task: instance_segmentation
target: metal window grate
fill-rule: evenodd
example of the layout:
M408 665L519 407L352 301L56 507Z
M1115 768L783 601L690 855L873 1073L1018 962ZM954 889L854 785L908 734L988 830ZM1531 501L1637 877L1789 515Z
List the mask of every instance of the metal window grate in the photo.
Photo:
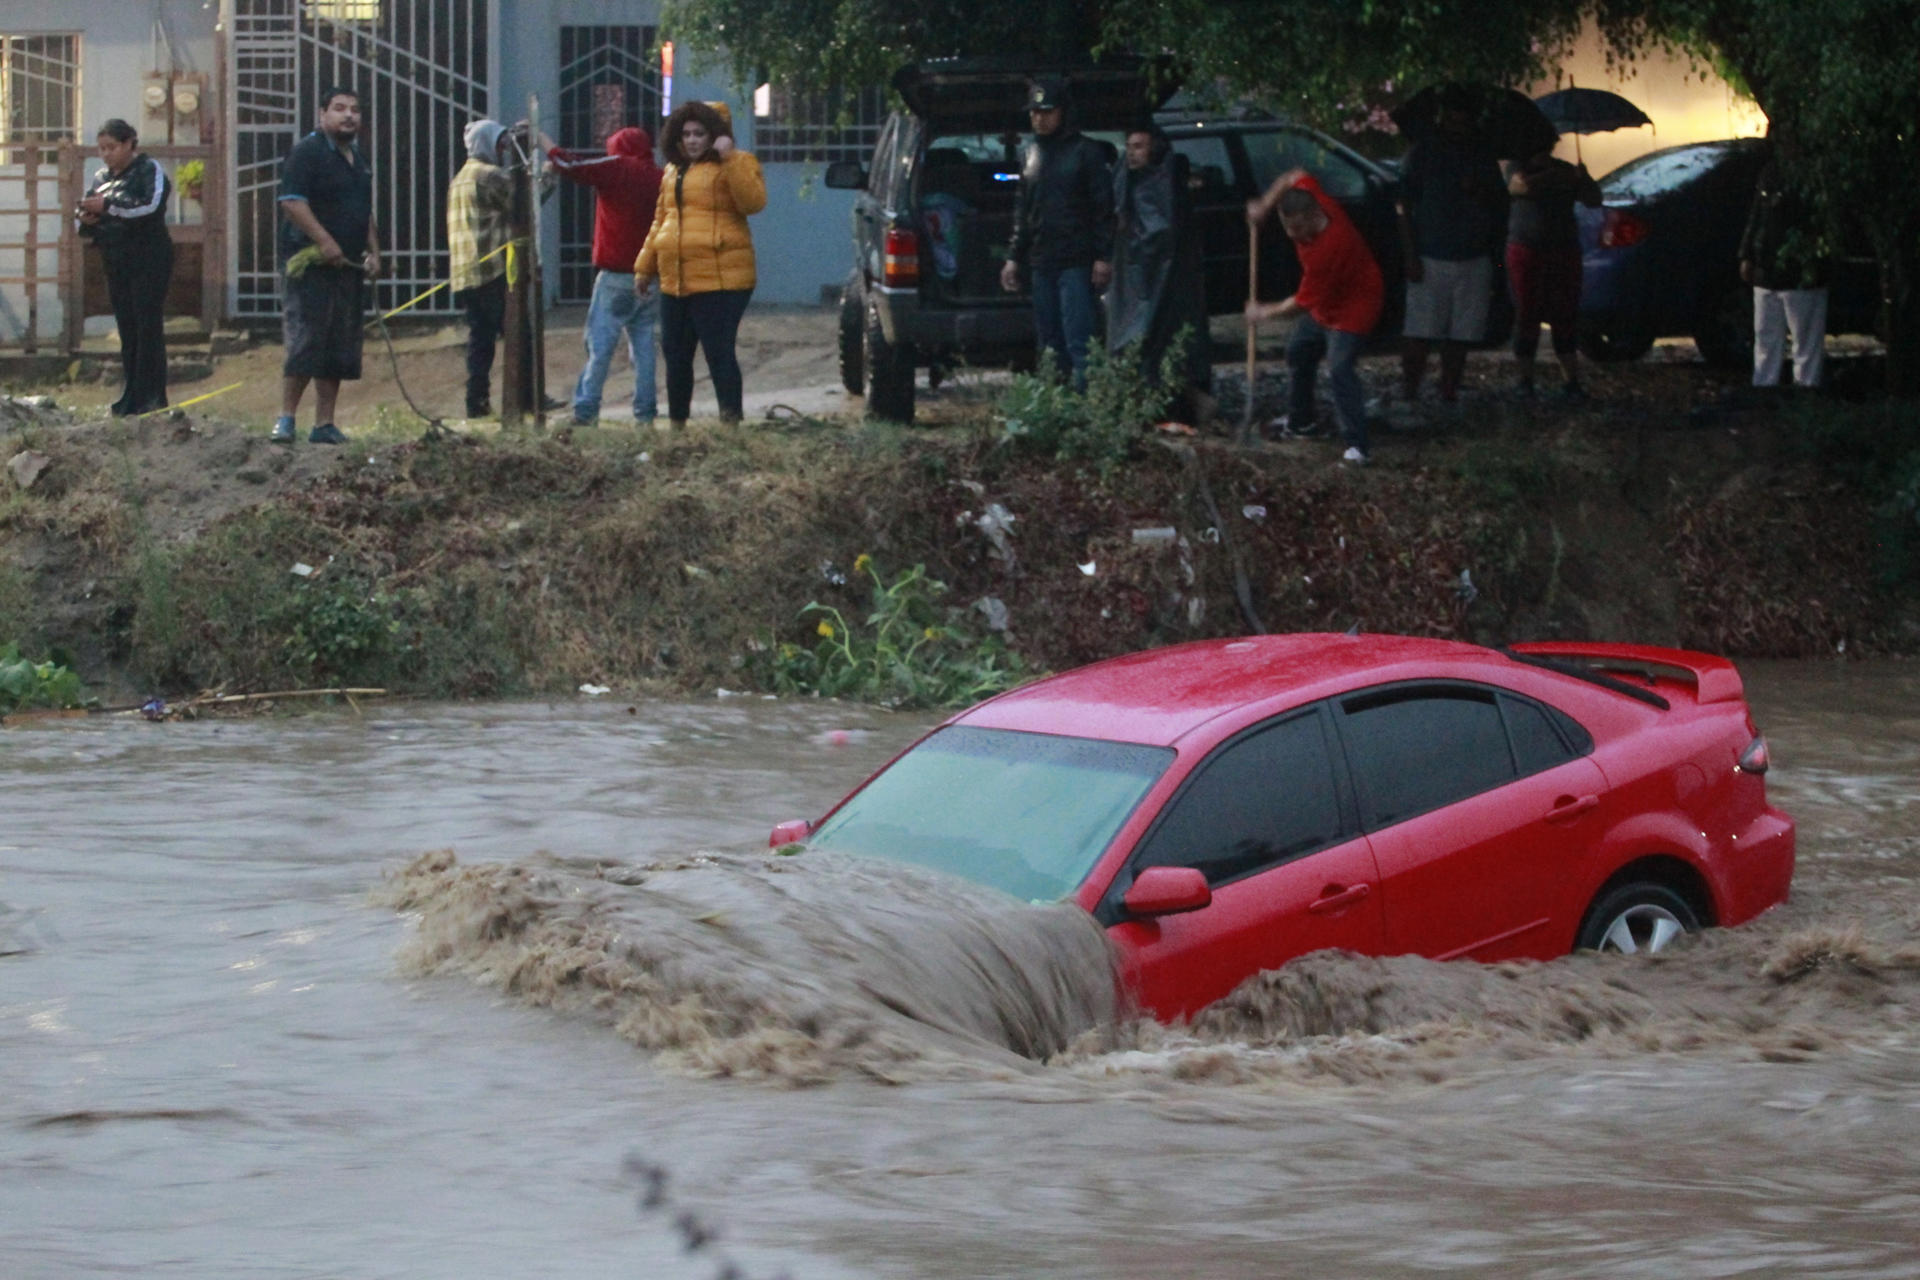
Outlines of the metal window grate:
M660 69L654 51L656 28L635 25L591 26L563 25L560 29L560 54L558 142L569 149L601 149L608 137L622 127L639 126L656 135L661 99ZM589 300L595 275L591 253L595 204L593 192L569 181L560 187L558 298L564 301Z
M489 115L490 0L232 0L228 95L233 115L232 308L237 315L273 316L281 310L276 245L280 164L291 147L316 126L319 90L337 83L359 93L365 113L361 143L375 172L375 206L386 273L374 292L374 304L387 309L446 279L450 266L445 229L445 192L466 157L461 135L466 123ZM444 289L417 310L446 314L458 309ZM373 16L344 16L350 8Z
M789 162L825 163L842 160L866 161L871 155L890 111L885 89L878 88L824 93L798 93L772 85L764 87L755 97L754 153L763 164Z
M25 148L8 143L38 142L42 162L51 163L57 159L59 143L79 140L80 36L72 34L38 34L34 35L0 35L0 139L0 165L25 163Z

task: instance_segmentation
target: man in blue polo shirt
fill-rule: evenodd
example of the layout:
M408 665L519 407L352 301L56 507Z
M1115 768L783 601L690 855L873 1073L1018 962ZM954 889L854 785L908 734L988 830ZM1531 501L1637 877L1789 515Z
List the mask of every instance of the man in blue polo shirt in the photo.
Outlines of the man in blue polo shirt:
M308 437L311 443L340 444L347 438L333 422L340 382L361 378L365 285L379 274L379 259L370 167L357 142L361 121L361 101L354 91L333 86L322 94L318 129L296 144L282 165L278 259L285 284L283 404L270 438L279 443L293 443L297 410L309 382L316 386L315 424ZM294 255L312 246L320 257L297 275L287 275L288 265Z

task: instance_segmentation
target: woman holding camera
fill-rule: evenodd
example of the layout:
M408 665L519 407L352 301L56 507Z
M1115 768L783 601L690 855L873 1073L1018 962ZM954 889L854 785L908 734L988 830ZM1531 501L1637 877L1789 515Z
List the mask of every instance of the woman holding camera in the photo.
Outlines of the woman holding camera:
M109 119L98 132L97 145L105 167L97 174L77 210L82 233L101 251L120 342L125 389L110 409L115 416L137 415L166 407L167 360L164 330L164 306L173 270L173 245L164 220L172 183L155 160L139 151L137 133L125 120Z
M722 421L738 421L744 412L742 378L735 350L738 330L756 281L756 263L747 217L764 209L768 195L758 160L733 146L730 115L725 105L691 101L673 111L663 128L662 147L668 159L651 229L635 264L635 292L646 299L657 281L661 291L660 342L667 373L668 415L674 427L684 426L690 414L695 346L704 350Z

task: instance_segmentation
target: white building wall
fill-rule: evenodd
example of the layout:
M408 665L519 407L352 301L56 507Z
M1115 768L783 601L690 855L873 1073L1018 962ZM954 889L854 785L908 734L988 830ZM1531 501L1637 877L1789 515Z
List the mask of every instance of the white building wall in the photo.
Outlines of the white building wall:
M99 125L109 118L122 117L142 129L142 92L151 71L211 72L214 68L214 28L218 15L195 0L0 0L0 35L71 34L80 35L79 141L90 144ZM24 335L28 304L22 285L0 285L0 346L18 344ZM56 289L39 290L38 336L45 341L58 337L65 321ZM57 275L57 238L58 221L44 217L40 222L39 271ZM0 209L21 207L23 165L0 166ZM16 214L0 214L0 244L19 244L25 240L26 218ZM23 275L24 250L0 248L0 278ZM57 180L50 178L42 185L43 194L57 193Z

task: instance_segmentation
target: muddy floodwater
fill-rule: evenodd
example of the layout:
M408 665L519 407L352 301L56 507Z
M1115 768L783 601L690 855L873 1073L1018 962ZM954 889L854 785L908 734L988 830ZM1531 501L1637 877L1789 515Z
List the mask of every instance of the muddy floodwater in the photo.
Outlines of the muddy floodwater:
M1920 670L1910 665L1748 665L1749 691L1775 756L1769 791L1802 825L1794 901L1750 927L1705 934L1660 959L1587 957L1502 968L1320 955L1259 978L1179 1032L1131 1021L1117 1004L1099 930L1075 910L1023 907L924 873L762 848L771 822L815 814L920 732L926 721L851 708L734 698L684 703L376 707L292 718L157 725L106 718L0 732L0 1276L43 1277L755 1277L1920 1276Z

